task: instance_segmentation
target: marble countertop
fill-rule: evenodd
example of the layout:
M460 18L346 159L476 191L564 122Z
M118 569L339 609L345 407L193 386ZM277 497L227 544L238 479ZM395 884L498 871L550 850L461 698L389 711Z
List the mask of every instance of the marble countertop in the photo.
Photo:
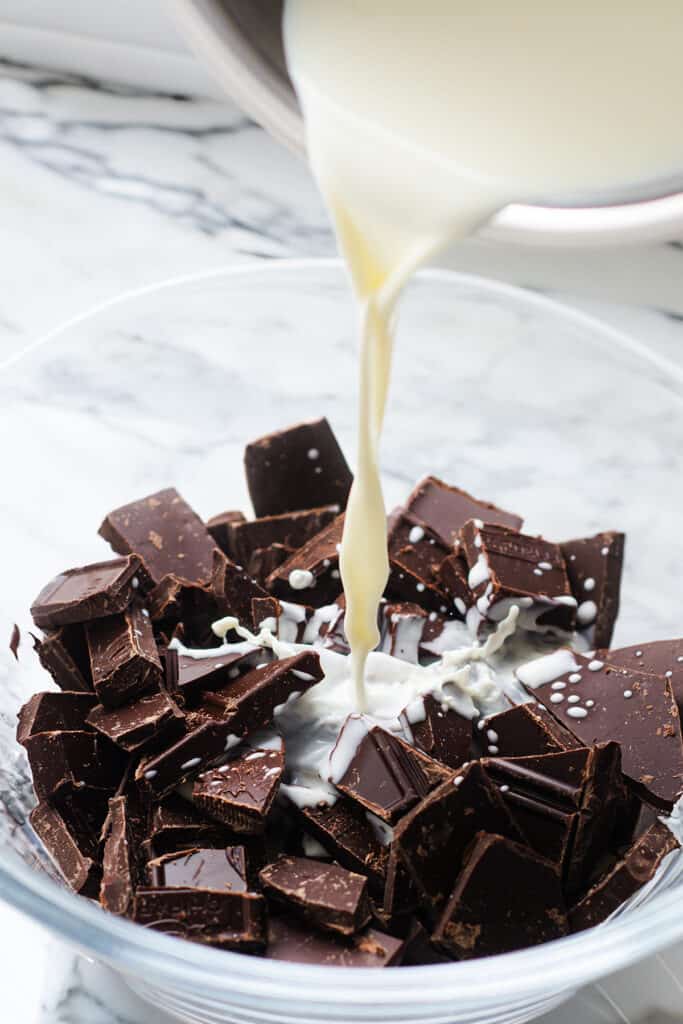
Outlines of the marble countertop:
M0 211L3 233L0 262L0 364L53 326L126 290L195 271L262 259L332 255L335 247L324 210L305 166L278 146L230 104L146 94L63 75L0 63ZM683 244L678 242L627 249L564 252L490 246L474 240L446 258L445 264L546 291L632 333L670 359L683 362ZM158 1024L166 1019L142 1006L101 968L74 957L13 911L0 908L0 1004L13 1024ZM617 981L591 991L551 1017L552 1023L625 1020L610 1002L619 1002ZM660 1005L675 1014L683 999L683 949L649 963L646 974L661 994Z

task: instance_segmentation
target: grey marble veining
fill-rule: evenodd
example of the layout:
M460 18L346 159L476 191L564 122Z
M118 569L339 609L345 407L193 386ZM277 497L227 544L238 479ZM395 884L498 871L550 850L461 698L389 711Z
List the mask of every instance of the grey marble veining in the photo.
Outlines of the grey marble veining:
M130 288L203 269L261 259L332 254L334 246L324 209L303 164L282 150L230 105L148 94L70 76L0 63L0 186L3 244L0 254L0 360L64 319ZM118 415L112 420L112 381L94 404L83 399L88 370L59 359L50 376L33 376L12 399L31 408L35 423L61 430L66 449L75 437L105 453L88 516L116 501L114 439L136 446L164 480L180 480L209 514L218 468L238 461L244 436L256 431L274 393L240 368L211 360L186 337L175 342L157 328L128 334L137 359L161 362L168 344L185 344L182 359L158 379L160 387L177 388L183 377L211 379L214 395L217 373L245 393L239 427L223 422L224 408L217 400L203 411L215 430L213 457L198 461L198 437L181 429L159 441L159 401L143 403L119 393ZM454 266L557 293L635 335L675 362L683 358L682 248L676 244L602 253L556 253L499 249L473 242L447 259ZM23 1000L12 1008L14 1024L165 1024L168 1019L143 1004L106 970L74 957L27 923L3 930L0 909L0 954L5 988L42 989L38 1003ZM35 516L12 499L3 501L4 542L13 559L29 549L34 565L56 569L103 551L93 533L88 552L65 518L60 544L41 525L41 501L47 493L54 515L66 516L70 498L48 486L60 464L46 465L37 435L30 461L17 466L33 495ZM398 498L436 456L424 454L427 439L417 431L410 450L390 438L386 451L388 489ZM468 444L454 467L448 450L437 454L441 471L457 470L482 480L492 472L482 456L492 449L495 432L473 418L460 421ZM617 985L584 994L543 1024L622 1021ZM665 1010L675 1012L682 957L671 954L666 965L652 961L629 979L631 986L655 982ZM31 593L22 591L14 561L4 567L13 587L4 586L0 601L0 637ZM647 494L631 491L625 462L614 515L620 500L635 527L647 524ZM531 473L521 480L500 472L497 497L531 503L539 481ZM408 351L399 357L401 374L438 378L445 354L437 345L415 366ZM352 384L349 335L340 330L330 340L342 356L335 387ZM16 701L28 686L2 649L0 683ZM618 382L607 374L590 384L593 400L619 405ZM587 515L588 487L552 513L558 522ZM196 313L191 327L209 337L226 328L223 317ZM2 770L19 792L28 785L20 759L5 757ZM633 617L671 612L641 588ZM499 361L492 388L523 380L522 368ZM418 425L419 413L408 390L393 412L403 422ZM637 453L642 465L660 466L668 453L664 443ZM337 402L335 413L342 436L351 437L352 413ZM632 409L648 433L654 415L635 401ZM564 418L570 415L575 396L560 387ZM241 500L238 482L226 478L226 495ZM0 729L7 738L14 722L0 710ZM680 482L679 452L672 455L671 480ZM260 330L277 321L277 311L263 311ZM293 371L283 379L291 390L302 385ZM30 969L39 950L41 979ZM653 1007L642 1000L638 1016ZM506 449L512 468L516 453ZM69 405L71 419L60 416ZM21 821L23 799L15 814Z

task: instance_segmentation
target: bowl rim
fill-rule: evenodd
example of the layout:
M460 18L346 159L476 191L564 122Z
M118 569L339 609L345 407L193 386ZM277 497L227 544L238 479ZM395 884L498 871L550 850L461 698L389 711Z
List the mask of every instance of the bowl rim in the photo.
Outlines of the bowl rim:
M150 984L166 984L169 992L190 986L232 998L327 1003L361 1006L370 1002L391 1006L452 1005L454 1000L476 999L495 988L496 997L528 996L531 992L568 991L651 955L683 936L682 898L664 892L632 914L592 929L538 946L489 958L456 963L412 967L378 974L375 968L354 968L352 987L337 968L276 961L205 947L144 928L105 912L92 901L80 898L29 868L10 850L0 856L0 898L76 948ZM341 260L312 258L236 264L179 276L125 292L72 317L0 363L0 373L10 369L73 328L109 310L149 296L216 279L276 275L284 271L333 272L336 276L345 269ZM664 383L683 382L683 368L654 352L636 338L551 298L510 284L445 269L431 268L418 272L418 280L462 285L548 312L649 363L663 373Z

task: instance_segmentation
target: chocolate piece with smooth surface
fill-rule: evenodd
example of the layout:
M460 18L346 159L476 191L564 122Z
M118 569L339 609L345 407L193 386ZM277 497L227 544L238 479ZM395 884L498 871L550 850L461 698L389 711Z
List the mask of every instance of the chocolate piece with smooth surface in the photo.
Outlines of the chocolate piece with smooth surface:
M93 732L77 731L57 731L34 734L26 739L25 744L32 772L34 789L39 800L45 800L64 790L85 787L114 791L120 781L125 767L123 756L102 737Z
M425 711L420 708L418 701L403 712L409 722L413 737L414 744L433 759L454 769L460 768L472 755L472 722L456 711L447 707L443 707L430 693L420 700Z
M29 814L31 825L69 887L74 891L90 897L97 897L101 873L97 857L97 841L93 834L81 831L69 818L66 813L50 803L40 802Z
M441 587L446 593L459 616L464 619L468 608L475 602L468 580L469 575L467 561L459 550L457 552L449 555L443 560L439 568L438 581Z
M142 558L154 583L158 584L166 575L171 574L191 582L208 581L211 577L215 544L204 523L174 488L168 488L114 510L108 515L100 526L99 533L120 555L137 554Z
M349 870L364 874L368 879L371 890L378 896L383 892L386 878L388 848L380 843L363 807L342 796L333 806L305 807L298 809L305 828L315 837L334 859Z
M338 937L317 932L288 918L277 916L270 919L268 929L268 943L265 954L266 959L340 967L388 967L400 964L405 940L395 938L371 927L349 941Z
M340 512L340 508L337 504L284 513L279 515L271 515L232 525L230 531L235 561L247 567L251 556L256 550L269 548L276 543L294 551L301 547L331 522Z
M607 647L610 643L619 608L621 578L623 565L625 536L622 532L601 532L593 537L568 541L561 544L561 549L565 559L571 590L577 601L577 628L582 629L591 629L591 647Z
M231 543L231 526L241 523L246 522L246 518L241 511L233 510L229 510L211 517L206 523L207 529L218 547L230 558L235 559L235 553Z
M503 953L540 944L565 935L568 929L559 873L555 867L526 848L501 836L478 833L432 939L453 957L460 960Z
M84 628L79 624L46 633L42 639L31 634L40 663L62 690L92 692L92 677Z
M679 849L679 842L663 822L656 822L636 840L623 857L588 892L579 903L570 910L569 919L572 932L577 932L601 923L626 900L652 879L664 858L673 851Z
M524 838L497 788L478 762L472 762L455 775L450 777L428 795L399 821L394 832L394 842L408 872L420 892L423 906L427 912L441 909L452 890L466 848L478 831L489 831L523 843Z
M596 650L595 657L612 665L666 678L670 681L680 713L683 708L683 638L655 641L613 650Z
M102 882L100 888L100 902L104 909L118 916L127 916L132 912L137 876L136 856L135 851L137 845L128 811L128 801L126 796L120 795L112 798L109 802L109 809L103 830Z
M102 704L108 707L118 707L146 691L159 689L164 676L149 617L143 608L133 605L122 613L88 623L86 627L86 632L94 689Z
M35 693L20 710L18 716L17 741L24 746L30 737L39 733L62 731L88 731L85 720L96 704L96 698L91 694L80 692L47 692Z
M244 461L248 488L257 518L296 511L301 508L303 498L307 507L316 508L333 505L345 508L352 480L352 474L327 419L321 419L300 423L252 441L245 449Z
M578 669L561 676L553 682L535 687L532 692L561 723L586 745L613 740L621 745L623 772L638 786L645 797L653 798L665 809L669 809L683 789L683 741L678 710L669 679L613 666L600 660L577 654L575 658Z
M269 576L266 582L267 589L280 599L298 603L302 602L318 607L333 603L343 590L339 573L339 547L342 537L344 517L340 515L296 551Z
M475 729L475 735L481 754L488 753L489 747L494 746L496 755L504 758L517 756L549 754L571 749L582 745L571 731L566 728L542 705L533 702L518 705L480 721L483 727Z
M468 583L473 592L477 609L482 617L499 621L506 613L509 606L517 601L522 617L533 616L534 628L551 628L570 631L574 626L576 611L576 601L571 592L564 559L560 547L541 538L528 536L504 527L481 524L480 520L469 520L460 531L463 552L469 565Z
M403 515L416 524L426 526L434 537L438 538L446 548L451 548L458 538L459 531L469 519L479 519L487 523L498 524L514 530L520 530L523 520L518 516L487 502L480 501L461 489L451 486L433 476L429 476L419 482L408 498L403 509Z
M89 621L122 612L128 607L137 593L142 593L150 581L140 559L136 554L126 557L88 565L63 572L50 581L42 590L31 606L31 614L36 625L42 629L55 629L61 626Z
M183 733L185 726L185 716L176 703L165 690L140 697L132 703L118 708L107 708L99 704L90 711L87 723L129 753L137 753L159 747L163 744L172 742Z
M252 651L238 650L233 653L222 652L214 658L196 658L182 654L170 647L165 653L167 688L172 692L177 692L187 704L192 705L199 700L203 691L221 689L254 667L257 661L261 663L266 652L257 649Z
M194 888L217 891L247 892L249 888L247 865L247 852L244 846L239 845L222 848L196 848L165 855L148 862L147 869L150 886L154 888Z
M169 888L138 888L135 899L134 918L139 924L198 943L245 952L257 952L264 947L266 939L265 903L263 895L249 892L218 891L204 889L173 887Z
M387 823L392 824L432 789L450 775L450 771L394 735L376 726L368 727L359 716L349 716L340 733L330 759L332 779L339 790Z
M281 856L276 862L265 867L259 874L261 885L268 898L321 929L346 936L355 935L370 922L370 908L367 892L367 880L361 875L349 871L339 866L303 857Z
M438 585L430 566L425 566L414 545L409 545L391 554L390 560L390 573L386 589L387 595L395 600L417 602L424 608L445 615L454 615L457 611L445 592Z
M174 794L164 799L151 809L147 829L146 850L156 857L196 847L224 847L229 844L231 834L203 815L189 802Z
M195 782L193 792L193 802L206 814L239 833L260 833L265 828L266 820L278 790L284 766L284 750L247 749L240 755L219 768L202 774Z

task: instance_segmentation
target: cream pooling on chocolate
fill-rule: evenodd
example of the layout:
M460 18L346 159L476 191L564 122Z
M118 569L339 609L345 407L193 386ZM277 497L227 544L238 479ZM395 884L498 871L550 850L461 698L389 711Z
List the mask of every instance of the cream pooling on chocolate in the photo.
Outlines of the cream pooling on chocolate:
M434 252L466 236L511 202L577 197L669 175L683 166L683 138L677 128L683 93L678 54L683 8L662 0L639 6L636 12L603 0L583 9L568 5L549 13L532 0L485 0L473 10L460 0L356 0L287 0L284 24L288 64L304 109L310 160L333 217L362 311L357 468L347 510L340 562L347 604L346 629L353 653L357 708L365 705L364 669L367 656L378 642L377 609L388 575L385 513L379 474L379 445L390 371L396 301L408 277Z

